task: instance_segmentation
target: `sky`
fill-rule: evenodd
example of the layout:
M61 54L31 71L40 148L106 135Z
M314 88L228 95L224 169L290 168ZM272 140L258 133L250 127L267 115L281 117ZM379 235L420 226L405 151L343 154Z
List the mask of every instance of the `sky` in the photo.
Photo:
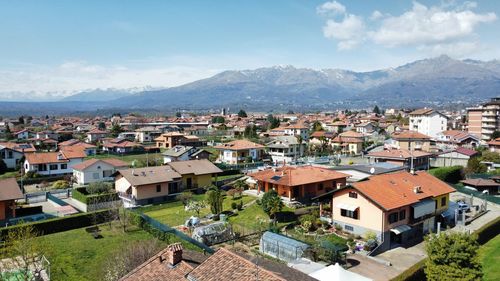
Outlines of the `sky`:
M323 1L307 0L198 0L141 1L119 0L48 0L18 1L0 0L0 100L33 99L55 99L81 90L115 88L172 87L211 76L225 70L251 69L276 65L290 65L315 69L336 68L365 71L398 66L416 60L445 54L458 59L469 58L487 60L500 59L500 1L432 1L380 0L376 1L356 0Z

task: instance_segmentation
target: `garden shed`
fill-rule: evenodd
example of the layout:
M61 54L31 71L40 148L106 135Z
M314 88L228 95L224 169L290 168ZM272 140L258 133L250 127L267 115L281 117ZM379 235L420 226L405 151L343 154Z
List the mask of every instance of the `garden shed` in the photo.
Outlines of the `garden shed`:
M233 234L232 229L230 225L224 222L217 222L208 225L197 227L193 230L192 238L208 246L224 242L233 239Z
M301 258L306 250L311 246L305 243L286 236L267 231L262 236L260 242L259 248L260 252L287 262L290 262Z

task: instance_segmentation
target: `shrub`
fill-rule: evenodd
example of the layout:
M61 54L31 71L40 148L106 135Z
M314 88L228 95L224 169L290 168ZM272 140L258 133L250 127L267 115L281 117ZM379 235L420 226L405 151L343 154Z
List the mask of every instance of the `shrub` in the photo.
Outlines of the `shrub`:
M238 210L242 210L243 208L243 202L241 199L240 202L238 204L237 208Z
M304 229L308 231L313 230L313 229L315 225L316 218L314 216L310 215L304 215L299 218L299 221L301 225Z
M338 231L342 231L343 228L342 227L340 224L335 224L335 229Z
M450 167L447 167L437 168L429 171L429 173L441 180L450 183L457 183L461 180L463 179L463 171L461 166L454 166Z
M97 194L108 193L113 190L113 185L112 183L100 182L93 182L95 183L90 183L88 187L86 187L86 190L88 194Z
M364 235L365 240L375 240L375 241L377 240L377 236L375 232L371 231L367 231Z
M6 164L1 158L0 161L0 174L4 174L7 170L8 169Z
M67 181L63 180L59 180L55 182L54 182L52 186L53 188L58 189L64 189L69 188L69 183Z
M232 202L231 204L231 208L234 210L238 209L238 204L236 202Z

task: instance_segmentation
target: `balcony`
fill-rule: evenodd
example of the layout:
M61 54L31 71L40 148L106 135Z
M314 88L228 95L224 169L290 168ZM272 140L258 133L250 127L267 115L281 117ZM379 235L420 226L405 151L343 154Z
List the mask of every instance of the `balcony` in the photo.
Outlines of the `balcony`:
M482 127L485 128L489 128L494 130L497 127L496 124L486 123L487 124L483 124Z
M495 117L497 116L497 112L493 111L486 111L482 113L482 116L485 117Z

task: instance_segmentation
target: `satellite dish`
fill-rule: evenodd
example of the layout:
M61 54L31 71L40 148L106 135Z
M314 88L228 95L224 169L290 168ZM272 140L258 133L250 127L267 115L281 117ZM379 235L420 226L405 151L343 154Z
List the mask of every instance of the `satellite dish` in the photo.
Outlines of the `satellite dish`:
M374 174L375 170L375 168L373 167L371 167L370 172L372 174Z

